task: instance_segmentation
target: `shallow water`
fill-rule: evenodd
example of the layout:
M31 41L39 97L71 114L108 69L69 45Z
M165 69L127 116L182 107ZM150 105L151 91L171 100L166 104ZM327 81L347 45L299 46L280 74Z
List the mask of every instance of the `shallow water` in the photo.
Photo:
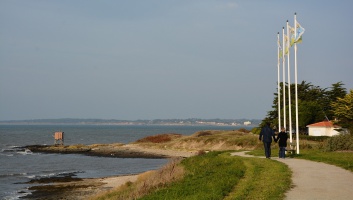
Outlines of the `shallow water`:
M94 178L118 175L134 174L158 168L165 164L169 160L165 159L118 158L96 157L74 154L50 154L34 153L22 147L27 145L42 144L54 144L53 134L57 131L63 131L65 135L64 141L65 145L76 144L115 143L128 143L147 136L164 133L177 133L189 135L201 130L233 130L235 127L195 126L107 126L83 125L79 126L75 125L15 125L0 125L0 199L17 199L30 193L27 189L30 185L25 183L31 180L46 177L51 177L64 176L69 174L81 178Z

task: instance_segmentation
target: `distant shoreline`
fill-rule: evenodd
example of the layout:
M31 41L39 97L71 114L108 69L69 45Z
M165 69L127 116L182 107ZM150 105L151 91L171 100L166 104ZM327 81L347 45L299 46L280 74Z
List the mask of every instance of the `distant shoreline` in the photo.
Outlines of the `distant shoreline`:
M243 127L245 126L254 127L261 123L261 120L257 119L200 119L196 118L186 119L166 119L144 120L118 120L110 119L112 120L98 119L77 119L66 118L62 119L44 119L22 120L4 120L0 121L0 125L114 125L118 126L139 125L150 125L173 126L222 126Z
M100 123L56 123L6 123L0 122L0 125L76 125L80 126L78 125L86 126L84 125L91 126L202 126L229 127L254 127L258 126L258 124L254 125L220 125L200 124L120 124Z

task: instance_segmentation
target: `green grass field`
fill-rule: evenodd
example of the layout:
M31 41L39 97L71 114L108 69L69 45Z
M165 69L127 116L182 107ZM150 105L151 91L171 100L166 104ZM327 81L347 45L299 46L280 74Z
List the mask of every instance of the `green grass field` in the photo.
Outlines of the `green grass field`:
M320 150L316 150L305 149L301 150L299 155L295 155L296 158L305 159L330 164L346 169L353 172L353 153L351 152L327 152Z
M284 193L291 187L291 172L285 164L272 160L253 158L247 158L231 156L229 152L209 152L209 153L184 159L180 164L185 170L183 178L174 182L156 187L146 195L138 199L148 200L165 199L171 200L176 199L188 199L193 200L206 199L284 199ZM126 192L134 193L135 183L129 183L124 190L118 191L100 197L97 199L135 199L127 197Z
M228 200L239 199L284 199L286 192L292 187L291 177L292 173L288 166L283 163L270 159L249 158L245 157L231 156L230 152L235 150L225 151L218 150L187 158L162 170L163 172L156 172L141 181L126 184L124 187L96 198L97 199L141 199L145 200L156 199L184 199L188 200L199 199L224 199ZM217 145L222 141L227 145L225 149L232 146L243 147L243 150L250 150L249 154L256 156L264 156L264 151L256 136L243 133L240 134L233 131L223 132L206 131L199 132L190 137L179 137L176 142L168 143L177 146L186 142L207 146ZM325 138L321 138L317 141L310 138L302 141L300 155L293 155L294 158L310 160L335 165L353 172L353 153L348 151L344 152L329 152L324 150L325 142ZM273 144L272 149L272 157L278 157L278 148L277 144ZM170 176L169 180L165 182L165 178ZM150 181L154 183L149 186Z

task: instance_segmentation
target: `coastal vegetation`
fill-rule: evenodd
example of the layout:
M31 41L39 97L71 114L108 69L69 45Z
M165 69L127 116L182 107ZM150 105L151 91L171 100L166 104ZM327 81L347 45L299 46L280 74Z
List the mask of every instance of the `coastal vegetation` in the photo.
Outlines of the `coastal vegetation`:
M353 106L352 101L353 93L347 96L347 90L343 86L345 85L341 82L335 83L328 88L323 88L319 86L316 86L309 82L303 81L297 85L298 91L298 97L299 133L306 133L306 125L326 120L332 120L337 119L336 123L345 128L349 128L353 123ZM268 111L267 116L263 120L261 124L270 123L274 126L278 127L278 94L274 92L274 98L272 108L272 110ZM293 110L295 107L295 84L291 84L291 106ZM282 107L279 112L284 113L284 109L287 111L286 114L287 124L289 124L289 107L288 105L284 108L282 103ZM280 93L279 93L281 101L283 101L282 96L284 88L287 89L287 83L281 83L280 86ZM295 119L295 112L292 112L292 119ZM288 96L286 96L286 102L289 102ZM340 99L345 99L345 101Z
M257 156L263 156L263 145L258 139L258 135L245 129L227 131L205 130L197 132L191 135L182 135L174 133L161 134L149 136L128 144L94 144L90 145L52 146L43 147L63 153L73 152L101 156L100 152L113 157L141 155L147 152L151 157L157 154L172 158L171 161L160 169L139 174L137 181L129 182L122 186L96 196L92 199L195 199L245 199L279 199L283 199L285 193L291 188L291 171L286 165L275 160L231 156L230 152L246 150ZM297 158L305 159L327 163L339 166L353 172L353 155L351 150L341 151L342 147L337 151L330 147L340 146L342 141L347 141L346 137L336 142L332 142L340 137L317 137L301 135L300 145L301 149L300 155L293 155ZM272 155L275 157L278 151L278 144L272 143ZM182 152L190 154L178 154Z
M237 149L242 150L251 150L250 154L258 156L263 156L262 144L258 141L258 135L244 131L245 132L239 131L201 131L189 136L180 136L176 134L162 134L144 138L134 143L144 146L148 146L154 148L164 148L166 147L174 149L199 149L199 155L179 160L178 162L172 161L171 167L164 167L162 171L159 170L146 173L142 175L137 182L132 183L130 182L119 188L107 193L99 195L94 199L181 199L245 199L278 199L283 199L285 192L289 190L291 186L291 172L285 164L272 160L230 156L230 152ZM296 158L305 159L332 164L348 170L353 171L353 155L351 151L329 151L327 148L332 138L326 137L301 136L300 147L301 145L301 155L294 155ZM277 143L273 143L272 147L273 155L277 155L278 149ZM169 178L165 178L163 174L168 174ZM184 143L183 147L176 147Z
M174 134L161 134L140 139L132 144L148 148L167 149L181 151L194 151L231 150L248 149L252 149L261 147L261 145L258 141L258 135L252 133L244 129L237 130L223 131L216 130L212 130L200 131L193 134L189 136Z
M246 195L247 199L283 199L285 191L289 189L291 185L290 177L291 173L287 166L275 161L269 160L261 160L254 158L244 158L233 156L228 152L216 151L184 159L176 167L174 162L161 170L150 172L149 177L144 175L137 181L133 183L130 182L115 190L96 197L94 198L99 200L108 199L173 199L243 199ZM173 178L165 178L166 176Z
M299 155L296 155L296 158L298 158L321 162L334 165L343 168L352 172L353 172L353 152L351 151L331 151L333 152L322 151L315 149L303 149Z

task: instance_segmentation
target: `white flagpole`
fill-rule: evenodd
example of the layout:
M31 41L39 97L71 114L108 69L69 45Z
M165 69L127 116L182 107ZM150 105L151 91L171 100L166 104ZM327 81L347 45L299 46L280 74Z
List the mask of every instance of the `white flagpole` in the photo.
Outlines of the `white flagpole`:
M277 46L278 51L277 56L278 54L278 62L277 66L278 72L278 79L277 84L278 94L277 92L278 96L278 103L277 101L278 105L278 132L282 131L281 130L281 105L280 100L281 102L280 93L280 50L279 37L279 33L278 31L277 37L277 41L278 45L277 43L278 48ZM283 55L282 56L283 58Z
M283 73L283 89L282 87L283 95L283 105L284 103L283 107L284 117L283 115L284 120L283 125L284 123L284 127L286 130L286 108L285 93L286 89L285 82L286 77L285 79L285 42L284 27L283 28L282 32L283 38L282 37L283 42L282 45L283 45L282 52L282 65L283 71L282 69Z
M287 58L288 72L288 97L289 113L289 127L290 143L291 146L292 142L292 124L291 107L291 92L290 83L291 85L290 76L290 55L289 57L290 51L288 50ZM288 19L287 22L287 34L288 38L287 43L288 49L290 46L290 35L288 23Z
M297 154L299 154L300 153L299 148L299 136L298 113L298 100L297 79L297 45L295 42L294 47L295 56L294 54L295 63L295 92L296 116L296 136ZM295 35L295 39L297 36L297 27L296 14L295 12L294 19Z

